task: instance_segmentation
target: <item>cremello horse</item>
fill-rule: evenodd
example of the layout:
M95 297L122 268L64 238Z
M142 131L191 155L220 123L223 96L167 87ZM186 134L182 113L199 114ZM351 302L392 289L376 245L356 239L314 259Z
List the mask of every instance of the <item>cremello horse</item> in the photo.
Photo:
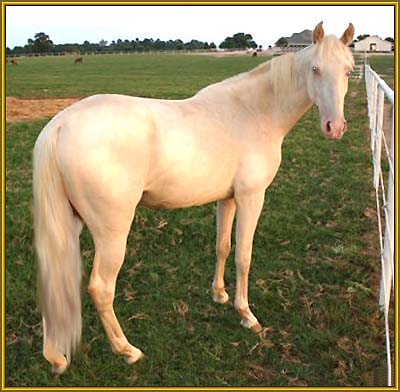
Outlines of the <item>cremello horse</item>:
M251 258L253 237L264 200L264 194L277 172L281 161L281 147L284 137L314 102L319 106L322 130L328 139L340 139L346 130L343 108L349 74L353 66L353 58L347 46L352 40L354 31L351 23L339 40L333 36L324 36L322 21L313 32L313 44L302 51L275 58L250 71L206 87L190 98L182 100L158 100L116 95L98 95L87 98L67 108L54 117L42 131L35 145L33 178L35 243L39 266L39 299L43 320L44 339L43 352L57 374L65 370L80 339L81 331L81 266L79 237L84 222L89 229L95 243L95 258L88 288L114 352L122 355L131 364L143 356L142 352L128 342L114 313L113 304L116 280L124 259L127 238L137 205L170 209L188 207L218 201L217 216L217 261L212 290L214 302L224 303L229 299L224 287L224 268L231 246L231 231L235 213L237 222L235 263L237 268L236 292L234 305L240 316L242 325L256 332L262 328L248 305L248 277Z

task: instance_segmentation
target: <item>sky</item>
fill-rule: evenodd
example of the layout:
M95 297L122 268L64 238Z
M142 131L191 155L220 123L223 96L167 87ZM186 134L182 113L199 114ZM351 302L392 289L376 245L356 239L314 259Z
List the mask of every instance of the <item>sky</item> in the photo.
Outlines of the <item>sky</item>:
M252 5L197 6L193 5L154 6L125 5L121 6L111 5L104 6L92 5L86 6L62 5L6 5L6 46L12 48L25 45L38 32L45 32L55 44L70 43L81 43L85 40L96 44L103 39L109 42L119 39L158 38L162 40L181 39L185 42L195 39L214 43L218 46L225 38L239 32L250 33L257 44L267 48L283 36L288 36L306 29L312 30L318 22L323 21L325 33L341 36L350 21L355 27L355 36L363 34L377 35L383 38L394 37L394 6L380 5L333 6L327 5L292 6Z

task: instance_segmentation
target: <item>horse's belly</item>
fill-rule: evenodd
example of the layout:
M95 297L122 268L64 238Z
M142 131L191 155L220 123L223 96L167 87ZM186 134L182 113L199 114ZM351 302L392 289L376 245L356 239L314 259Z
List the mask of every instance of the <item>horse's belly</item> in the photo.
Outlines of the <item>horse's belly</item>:
M203 190L200 192L193 191L189 192L181 189L170 193L147 191L144 192L140 203L147 207L158 209L171 209L184 208L206 204L218 200L226 199L232 196L233 192L232 188L222 190L210 190L210 192L204 192Z
M145 188L140 204L153 208L163 208L170 209L190 207L228 198L233 195L233 170L229 167L224 170L220 168L216 168L212 171L195 170L190 171L178 169L161 174L149 187Z

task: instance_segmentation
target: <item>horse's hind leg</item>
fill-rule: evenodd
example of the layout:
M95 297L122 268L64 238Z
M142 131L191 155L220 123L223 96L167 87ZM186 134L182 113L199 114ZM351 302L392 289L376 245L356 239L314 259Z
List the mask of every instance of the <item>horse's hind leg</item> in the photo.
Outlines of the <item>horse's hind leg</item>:
M124 260L128 231L116 231L107 229L101 234L94 235L95 249L95 257L88 290L93 300L111 345L114 352L123 356L128 363L133 363L140 359L143 355L141 351L129 343L122 330L114 312L113 304L117 277Z
M212 286L212 290L213 300L218 303L224 304L228 301L229 297L225 289L224 274L226 261L231 249L231 234L234 217L236 209L235 200L233 198L222 201L219 201L217 205L217 228L216 251L217 260L215 274Z

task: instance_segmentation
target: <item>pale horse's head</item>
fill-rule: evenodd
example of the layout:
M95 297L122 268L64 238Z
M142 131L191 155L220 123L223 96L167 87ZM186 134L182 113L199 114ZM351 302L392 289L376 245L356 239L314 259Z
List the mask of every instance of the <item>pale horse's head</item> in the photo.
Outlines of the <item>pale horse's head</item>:
M313 45L310 47L307 74L307 85L308 93L312 101L318 106L321 119L321 128L323 132L328 139L341 139L344 133L347 129L347 123L344 117L344 101L348 88L348 80L354 65L353 57L347 45L352 42L354 34L354 28L351 22L339 40L333 35L325 36L321 21L315 28L313 32Z

